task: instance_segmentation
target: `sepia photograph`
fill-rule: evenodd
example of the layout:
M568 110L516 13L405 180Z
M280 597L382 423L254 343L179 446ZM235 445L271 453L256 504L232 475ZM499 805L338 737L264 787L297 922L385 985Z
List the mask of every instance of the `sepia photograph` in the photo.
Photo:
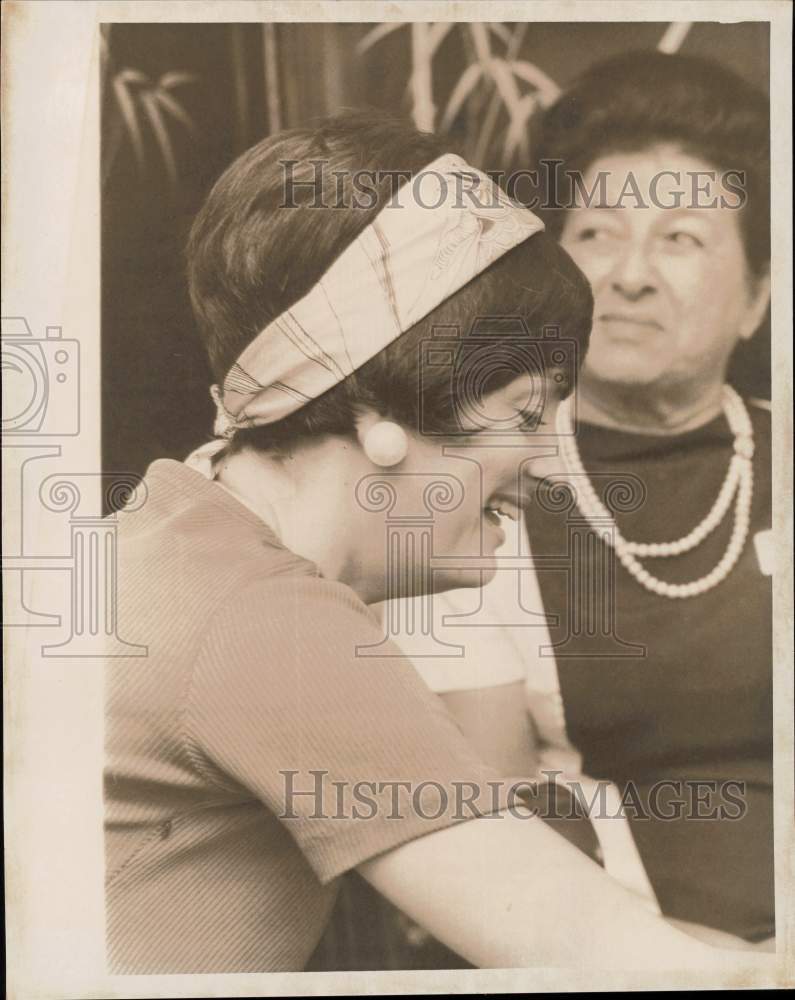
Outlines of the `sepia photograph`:
M791 96L791 9L785 3L677 4L560 4L9 3L5 5L3 405L3 557L7 820L6 906L16 997L246 996L793 986L792 509ZM24 58L38 44L45 78Z

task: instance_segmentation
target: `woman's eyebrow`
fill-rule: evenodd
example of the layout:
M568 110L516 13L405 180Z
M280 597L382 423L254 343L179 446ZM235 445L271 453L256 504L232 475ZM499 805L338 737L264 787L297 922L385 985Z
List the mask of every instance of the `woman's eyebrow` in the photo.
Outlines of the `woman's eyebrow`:
M626 209L612 204L600 204L580 205L575 204L567 210L567 214L574 220L583 218L584 217L589 218L598 213L603 220L607 217L620 220L622 218L622 214L626 214Z
M611 204L598 203L583 205L575 203L569 210L581 213L594 211L614 213L621 211L621 207Z
M670 219L672 218L678 221L685 219L693 219L703 223L707 226L711 226L711 219L714 217L705 214L706 205L703 209L690 206L680 206L665 209L664 216Z

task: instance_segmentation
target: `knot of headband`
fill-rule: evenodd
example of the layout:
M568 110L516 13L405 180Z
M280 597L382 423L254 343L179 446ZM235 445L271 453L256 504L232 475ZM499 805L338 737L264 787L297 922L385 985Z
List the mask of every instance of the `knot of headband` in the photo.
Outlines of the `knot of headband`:
M215 435L227 439L239 428L267 424L280 420L347 377L500 257L545 227L531 211L510 199L492 180L457 156L446 153L405 182L362 233L351 243L305 296L270 323L248 344L219 387L211 387L217 410Z

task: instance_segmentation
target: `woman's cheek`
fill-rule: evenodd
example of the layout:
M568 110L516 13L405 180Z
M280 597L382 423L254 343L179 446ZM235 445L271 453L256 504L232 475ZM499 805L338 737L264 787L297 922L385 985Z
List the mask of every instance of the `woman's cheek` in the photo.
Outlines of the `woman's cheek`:
M664 285L673 302L689 312L693 310L698 311L708 302L712 301L720 295L719 273L706 255L696 258L682 256L661 261L657 266L663 279Z
M726 316L732 316L741 305L744 297L743 286L743 275L735 269L733 259L725 259L718 254L704 255L699 262L691 262L689 267L685 264L679 278L680 300L692 315L701 315L705 321Z
M678 338L683 363L694 353L713 359L719 358L732 348L742 306L742 294L729 268L728 273L719 267L711 266L703 269L695 269L689 277L683 276L674 288L674 307Z
M594 291L609 275L613 267L613 255L604 247L600 250L594 249L593 245L577 242L567 243L564 239L561 244L589 281Z

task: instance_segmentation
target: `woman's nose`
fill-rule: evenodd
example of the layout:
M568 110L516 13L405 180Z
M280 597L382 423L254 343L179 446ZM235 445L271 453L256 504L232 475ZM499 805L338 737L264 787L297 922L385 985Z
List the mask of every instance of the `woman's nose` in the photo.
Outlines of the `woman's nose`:
M610 277L611 289L632 303L657 291L658 283L655 270L647 252L643 247L631 246L626 249L615 263Z

